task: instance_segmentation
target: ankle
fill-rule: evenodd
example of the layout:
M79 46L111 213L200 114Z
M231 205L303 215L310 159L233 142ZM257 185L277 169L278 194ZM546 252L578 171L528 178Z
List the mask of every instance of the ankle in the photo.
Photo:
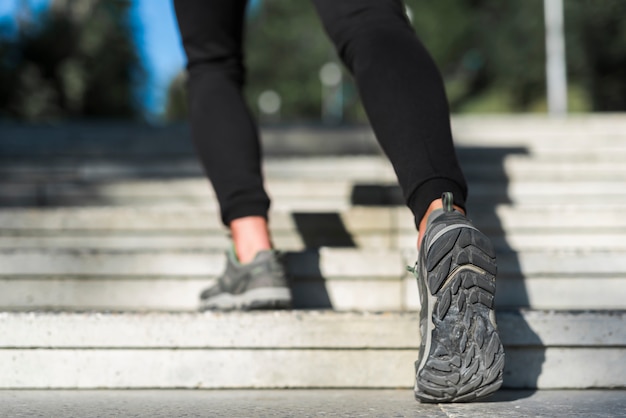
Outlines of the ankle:
M269 250L273 247L270 245L239 245L234 244L234 249L237 260L242 264L246 264L252 262L260 251Z
M232 237L234 249L239 262L244 263L248 263L253 260L259 251L271 249L272 247L267 220L263 217L257 216L251 216L233 220L230 224L230 229Z
M443 199L435 199L429 206L426 212L420 221L418 229L418 239L417 244L418 250L420 249L423 237L427 228L429 219L431 216L439 216L439 214L443 213ZM466 214L464 209L456 205L452 205L454 209L464 215Z

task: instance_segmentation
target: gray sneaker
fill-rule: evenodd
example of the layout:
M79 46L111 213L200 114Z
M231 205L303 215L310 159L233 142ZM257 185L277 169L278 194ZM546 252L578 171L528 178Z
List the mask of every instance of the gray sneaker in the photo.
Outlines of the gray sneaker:
M443 196L444 206L441 214L430 221L425 233L416 265L411 269L417 278L421 303L420 327L421 337L420 354L415 364L416 378L414 390L416 399L423 402L464 402L488 396L497 390L502 384L504 361L504 351L497 332L494 310L496 263L494 248L489 239L474 227L468 219L452 207L453 195L446 192Z
M283 309L291 307L291 298L281 254L274 250L265 250L259 252L251 263L242 264L237 261L233 251L228 251L226 269L213 286L203 291L200 297L200 310L236 310L271 309Z

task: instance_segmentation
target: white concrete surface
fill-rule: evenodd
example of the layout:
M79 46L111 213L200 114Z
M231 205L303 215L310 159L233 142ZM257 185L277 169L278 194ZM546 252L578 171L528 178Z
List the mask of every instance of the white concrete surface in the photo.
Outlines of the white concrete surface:
M293 311L244 314L116 313L0 313L0 361L1 388L276 388L333 387L390 388L411 386L413 363L418 354L418 314L394 313L373 314ZM499 312L499 326L506 353L505 386L515 388L557 388L626 387L623 359L626 339L624 312L511 312Z
M150 312L0 312L0 349L21 348L198 348L273 348L296 349L310 348L357 349L415 349L419 347L419 312L385 312L377 313L359 312L297 311L211 313ZM498 327L504 345L508 347L626 347L626 311L567 311L513 310L497 312Z
M132 391L0 391L0 414L13 417L47 418L53 416L58 418L91 417L145 417L154 418L189 417L208 417L225 418L240 417L287 418L320 417L324 416L349 418L358 417L398 418L419 417L445 418L521 417L552 418L558 416L593 418L623 417L623 412L626 407L626 394L622 391L579 390L557 391L553 390L537 391L524 391L502 390L481 402L458 404L420 404L415 401L411 389L396 390L222 390L216 391L186 390Z
M507 349L506 386L543 388L624 387L624 312L626 308L626 167L626 117L622 115L573 116L560 121L534 116L454 117L453 124L465 170L471 182L470 216L493 237L500 254L497 303L500 308L526 306L540 311L499 313L502 337ZM0 205L72 205L76 208L36 209L0 209L0 309L195 309L198 294L223 267L222 251L227 245L210 188L180 127L160 129L93 125L65 129L1 126ZM100 314L0 313L0 380L2 387L40 388L153 387L410 387L418 342L415 312L399 314L315 313L299 312L255 316L169 313ZM331 217L315 220L315 229L343 227L357 249L330 249L292 256L290 265L295 274L293 293L301 307L325 301L339 310L395 310L419 308L415 281L403 269L415 259L413 220L407 210L397 207L355 207L351 200L355 185L382 185L384 199L398 199L389 164L381 158L370 129L318 131L302 128L267 130L264 141L268 187L274 198L272 224L278 246L303 249L306 233L298 230L292 212L329 212ZM465 414L453 405L429 411L451 417ZM578 403L564 398L551 398L562 409ZM602 312L549 312L555 309L598 309ZM555 412L535 402L533 415ZM495 408L492 415L505 417L506 408ZM580 407L584 417L599 411ZM147 155L146 140L155 145ZM338 153L368 155L338 157Z
M155 350L133 349L13 349L0 351L0 373L3 377L0 388L68 388L221 388L407 388L412 386L414 369L413 364L417 357L417 350L399 350L271 349L221 349L199 350L163 349ZM511 388L569 389L592 388L626 388L623 359L626 354L625 348L546 348L511 348L506 351L505 386Z

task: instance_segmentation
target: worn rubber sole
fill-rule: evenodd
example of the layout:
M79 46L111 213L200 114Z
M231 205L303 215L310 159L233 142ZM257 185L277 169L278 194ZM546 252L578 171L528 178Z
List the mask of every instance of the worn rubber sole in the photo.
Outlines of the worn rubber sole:
M238 310L252 310L275 309L287 309L291 307L291 294L289 288L285 287L269 287L265 288L259 288L250 290L241 294L236 294L223 293L214 297L200 301L200 310L219 310L223 311Z
M426 310L421 326L423 338L422 352L416 364L415 398L422 402L465 402L485 397L498 390L502 383L504 360L504 351L496 329L494 306L496 266L495 252L488 238L470 225L449 230L435 240L429 248L425 263L426 280L417 280L421 291L425 296L426 306L421 307Z

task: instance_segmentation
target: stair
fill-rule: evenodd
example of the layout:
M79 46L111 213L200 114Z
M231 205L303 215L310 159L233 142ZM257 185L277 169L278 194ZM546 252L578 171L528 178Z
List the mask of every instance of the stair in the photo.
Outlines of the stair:
M375 313L359 312L294 311L263 313L102 313L0 313L0 334L7 336L0 348L0 370L3 387L21 388L280 388L348 388L353 387L386 388L409 387L413 376L411 366L419 346L417 327L419 314L412 312ZM622 363L626 341L623 328L626 315L607 312L505 311L498 314L502 340L506 347L507 363L505 378L509 387L561 388L566 380L568 388L623 387ZM600 351L603 358L588 361Z
M223 268L229 241L220 223L212 192L194 156L185 126L151 127L116 124L76 124L44 127L0 125L0 376L0 388L394 388L412 386L412 362L417 358L419 301L414 280L404 267L416 259L414 222L402 200L389 163L382 157L369 129L278 128L264 132L265 171L273 205L271 224L276 246L286 251L296 309L288 312L196 313L197 296ZM470 184L470 218L495 241L499 262L497 304L499 326L506 353L505 386L512 388L626 388L626 256L626 144L626 116L607 115L551 120L539 117L458 117L453 120L459 155Z

